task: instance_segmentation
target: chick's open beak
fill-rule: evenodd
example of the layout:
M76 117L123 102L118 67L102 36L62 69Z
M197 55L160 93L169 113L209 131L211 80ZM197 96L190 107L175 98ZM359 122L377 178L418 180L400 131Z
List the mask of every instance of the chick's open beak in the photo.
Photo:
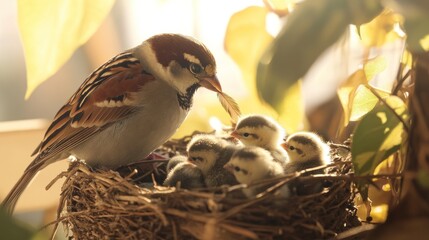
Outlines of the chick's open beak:
M211 77L205 77L199 78L200 82L198 83L203 87L204 87L208 89L219 93L222 92L222 88L218 79L216 75L215 75Z
M232 173L234 168L233 165L229 164L225 164L227 165L224 165L224 169Z
M234 131L231 132L230 135L235 138L238 139L240 135L239 134L238 132L234 130Z
M290 149L289 148L287 143L286 142L282 142L284 143L281 143L281 147L286 150Z

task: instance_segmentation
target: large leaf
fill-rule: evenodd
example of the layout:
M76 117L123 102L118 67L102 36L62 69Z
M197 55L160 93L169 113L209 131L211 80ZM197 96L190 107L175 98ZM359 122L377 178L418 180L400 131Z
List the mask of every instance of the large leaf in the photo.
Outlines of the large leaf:
M352 106L353 100L355 96L356 91L360 85L366 83L367 81L365 73L362 69L359 69L351 75L349 77L342 85L338 88L337 93L338 96L343 109L343 120L344 118L343 125L344 127L347 126L350 120L350 115L352 110Z
M307 119L305 114L305 110L304 101L302 93L302 82L299 80L294 84L290 87L286 93L282 103L281 104L281 114L279 117L279 121L284 127L287 132L295 132L299 130L305 129L307 124Z
M26 98L28 98L37 86L55 73L71 56L76 49L88 40L88 39L98 28L100 24L113 6L114 0L40 0L36 1L28 0L18 0L18 21L25 55L27 70L27 85Z
M351 14L351 23L358 26L362 24L366 23L370 21L380 13L383 9L383 7L380 0L347 0L348 4L348 13Z
M338 96L342 106L344 114L343 120L343 126L347 126L350 120L354 121L361 117L374 107L376 105L371 106L372 99L361 99L362 95L359 95L360 100L355 100L356 92L359 87L363 84L367 84L371 80L379 73L385 70L386 66L386 61L384 57L380 56L369 60L363 65L363 69L359 69L354 73L341 85L337 91ZM365 106L359 106L360 101L368 101ZM363 107L359 109L353 110L354 107ZM366 108L371 108L369 109L363 109ZM366 105L369 103L370 105ZM371 96L375 97L374 95Z
M370 21L383 10L380 1L368 0L321 0L317 1L308 1L301 4L297 8L290 16L284 28L274 42L262 57L259 65L257 78L258 88L263 99L265 100L277 110L281 112L284 108L282 106L283 98L288 88L296 81L303 76L321 53L338 39L344 31L349 23L360 24Z
M367 88L371 86L360 85L357 89L355 93L354 97L352 101L352 106L350 116L350 121L357 121L373 109L379 101L379 98L372 93L372 92ZM390 94L390 93L383 90L374 88L372 87L378 94L381 97L385 99L386 98L391 95Z
M402 33L398 32L394 26L401 23L401 17L397 14L390 10L386 10L370 22L361 26L360 27L360 35L364 44L369 47L378 47L383 45L389 42L392 42L403 37Z
M429 51L428 34L429 36L429 14L428 16L429 8L429 1L425 0L396 0L392 1L385 1L386 5L404 16L404 27L407 34L407 46L409 50L414 52L423 51Z
M288 92L288 96L283 103L288 105L285 112L276 112L269 106L259 100L256 88L256 68L261 55L268 45L272 42L273 38L266 30L266 17L268 13L267 8L252 6L238 12L231 17L228 25L225 37L225 51L229 54L239 67L248 90L248 94L240 99L238 101L243 114L256 113L270 115L277 119L286 130L292 132L302 130L306 121L300 84L298 84Z
M363 69L364 69L367 80L370 81L378 74L385 70L387 66L387 64L386 60L384 56L378 56L367 61L364 65Z
M0 239L14 239L27 240L34 239L35 232L31 231L29 227L17 221L7 214L6 213L3 209L0 209Z
M416 52L420 52L429 51L429 17L426 12L426 15L406 18L404 25L405 30L407 34L407 46L410 51Z
M251 93L256 93L255 77L257 64L263 52L270 43L272 42L273 38L266 30L266 17L268 13L267 9L263 7L251 6L232 15L227 26L224 43L225 49L229 56L235 61L242 71L246 85Z
M402 122L398 119L397 115L407 122L408 118L408 114L406 105L401 99L395 96L390 96L385 100L389 106L382 104L380 104L367 114L362 119L358 124L354 132L352 140L352 148L351 152L355 173L357 175L369 175L373 173L377 165L392 154L398 150L403 140L404 132ZM367 185L363 182L359 182L359 188L364 201L367 197ZM393 111L397 112L395 115Z
M269 47L260 60L257 73L257 87L261 97L278 111L281 112L281 104L287 90L291 86L306 73L315 60L344 33L351 20L347 11L347 2L344 0L319 0L315 1L306 1L297 6L295 10L290 14L284 27L273 43Z

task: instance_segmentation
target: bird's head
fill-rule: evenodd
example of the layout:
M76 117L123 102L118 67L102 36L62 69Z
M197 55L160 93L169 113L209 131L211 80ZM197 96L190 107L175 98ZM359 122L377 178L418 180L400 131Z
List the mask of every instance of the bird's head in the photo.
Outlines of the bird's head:
M244 145L249 146L256 146L265 148L269 149L273 149L277 148L280 144L285 135L283 128L275 121L271 118L266 116L260 115L251 115L242 118L239 120L234 131L230 134L240 140Z
M265 176L267 176L268 172L273 171L270 161L273 161L271 154L266 150L258 147L250 146L249 147L245 147L238 150L233 154L229 162L225 164L224 168L234 174L235 177L238 182L244 184L250 184L256 181L264 179Z
M310 132L297 132L287 137L286 142L282 143L282 147L286 150L289 156L291 162L299 161L300 162L309 160L317 158L323 160L329 155L329 147L321 138L321 137L314 133Z
M200 42L193 38L177 34L160 34L152 37L143 42L141 45L134 49L134 54L140 60L147 71L159 79L166 81L172 87L178 91L182 95L193 94L197 88L201 86L216 92L221 92L222 89L216 75L216 62L211 52Z
M188 156L188 161L194 164L205 174L211 169L212 169L216 162L220 158L220 154L226 143L223 140L211 135L195 135L188 144L187 148Z

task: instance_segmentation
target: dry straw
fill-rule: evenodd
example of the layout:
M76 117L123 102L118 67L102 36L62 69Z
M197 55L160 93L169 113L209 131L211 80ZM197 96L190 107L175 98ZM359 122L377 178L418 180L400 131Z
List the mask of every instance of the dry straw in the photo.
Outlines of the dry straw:
M348 146L331 144L334 163L328 166L328 174L313 176L303 176L299 173L257 183L267 185L266 191L251 199L246 199L239 194L244 185L196 190L191 191L178 188L170 188L159 186L165 176L165 163L160 163L155 161L130 165L117 171L105 170L91 170L84 163L76 162L71 163L69 169L56 178L65 177L56 224L63 223L69 231L69 235L76 239L246 239L329 239L350 228L360 225L354 204L355 189L351 179L352 168ZM292 181L297 184L316 182L324 182L325 188L323 192L305 196L294 196L287 199L279 199L275 190ZM184 150L189 137L168 142L157 152L173 155ZM155 184L148 187L147 181Z

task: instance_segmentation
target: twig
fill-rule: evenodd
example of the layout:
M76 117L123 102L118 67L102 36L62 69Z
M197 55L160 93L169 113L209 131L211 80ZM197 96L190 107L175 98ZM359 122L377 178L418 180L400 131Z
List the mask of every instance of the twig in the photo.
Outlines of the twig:
M408 78L411 74L411 70L408 70L406 74L400 79L399 80L397 84L392 92L393 95L397 95L398 92L402 86L402 85Z
M364 225L357 227L352 228L341 233L337 235L336 239L341 240L354 239L358 239L365 238L364 236L368 235L367 234L375 229L376 225L370 224L364 224Z

